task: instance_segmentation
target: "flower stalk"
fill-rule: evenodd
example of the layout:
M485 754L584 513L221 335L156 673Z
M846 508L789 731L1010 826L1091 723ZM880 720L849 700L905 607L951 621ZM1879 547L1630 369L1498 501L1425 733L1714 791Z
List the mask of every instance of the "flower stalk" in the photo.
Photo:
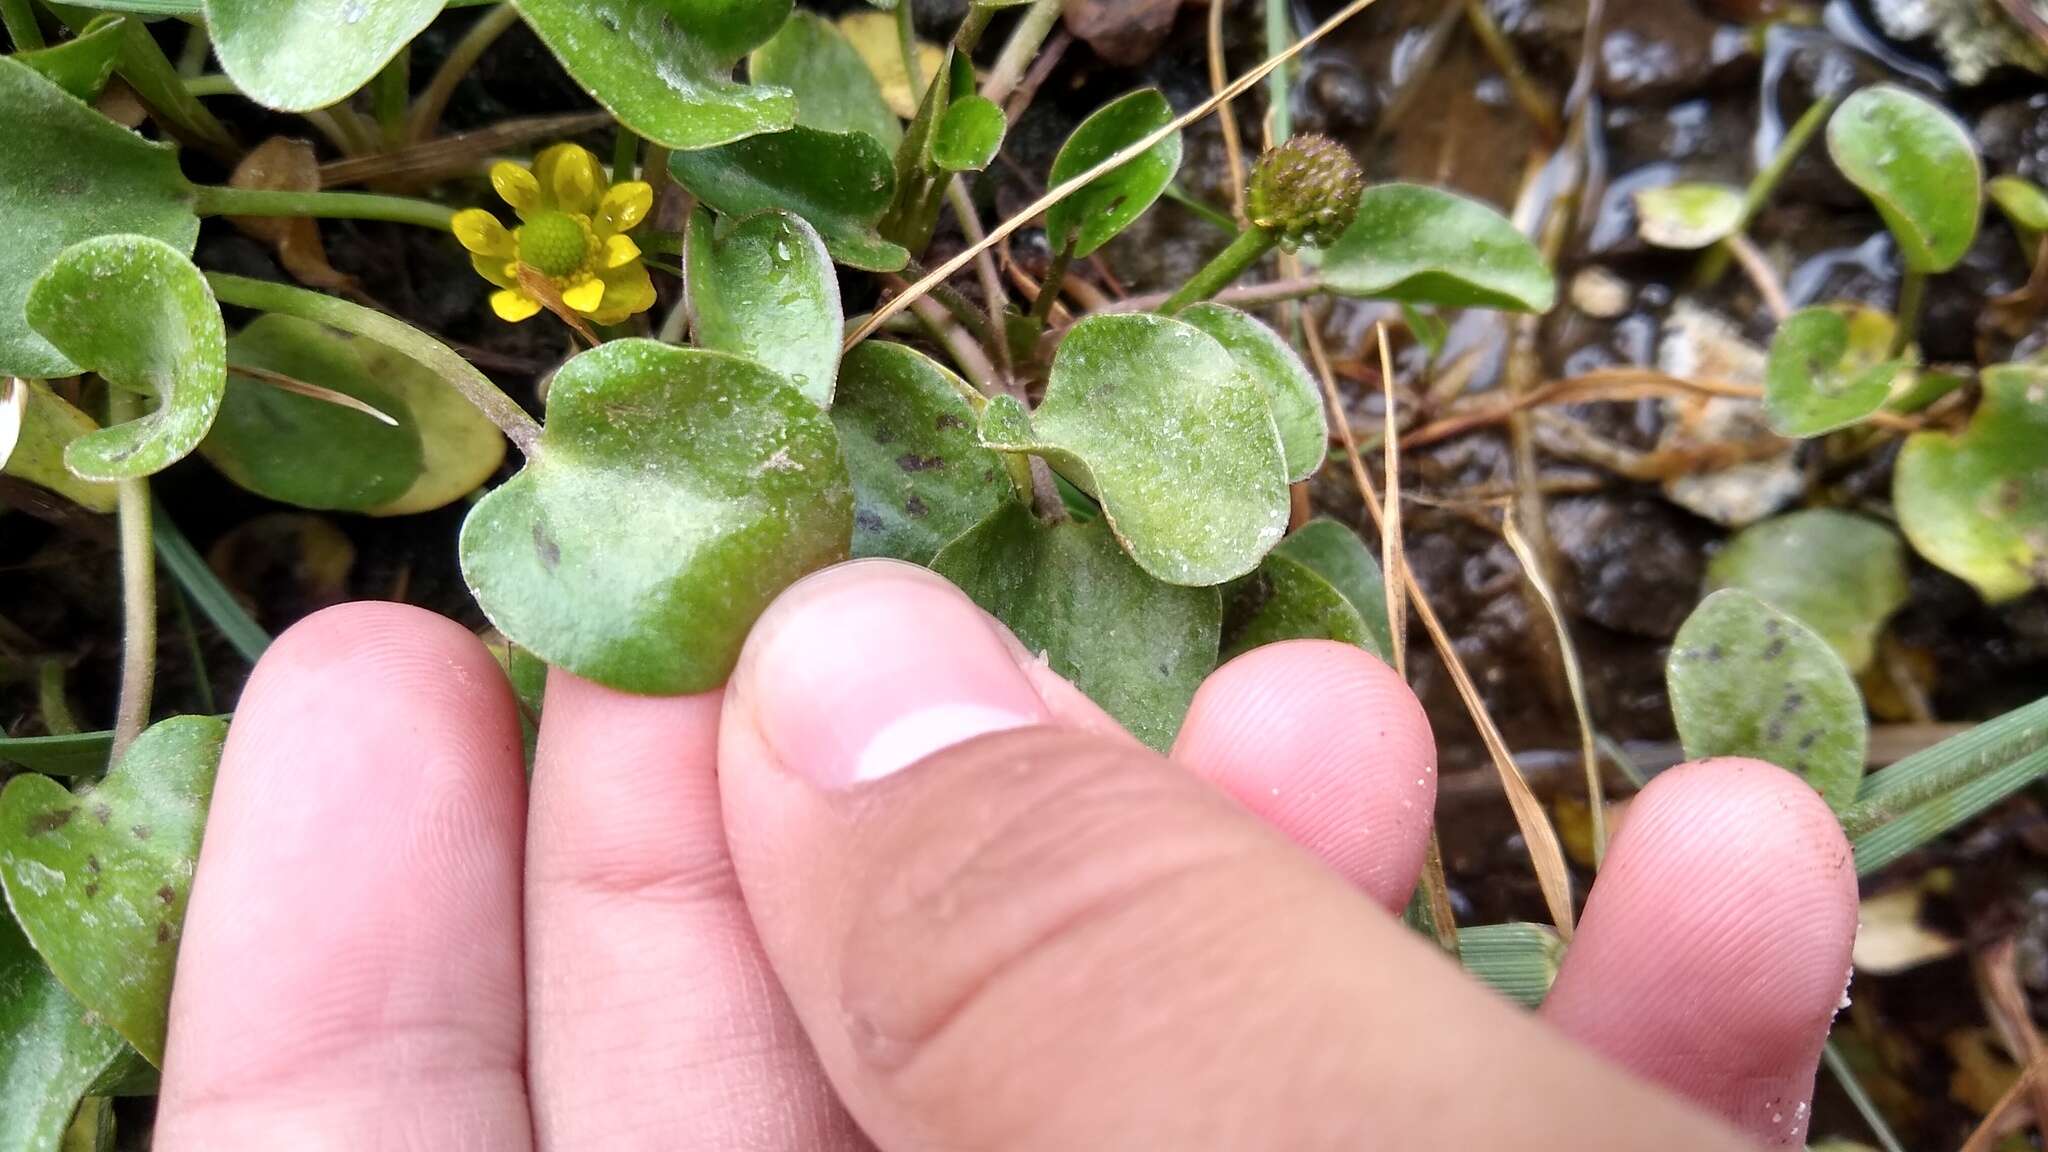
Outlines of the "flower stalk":
M202 216L299 217L372 220L411 224L451 232L455 210L431 201L361 192L246 189L215 185L195 185L195 211Z

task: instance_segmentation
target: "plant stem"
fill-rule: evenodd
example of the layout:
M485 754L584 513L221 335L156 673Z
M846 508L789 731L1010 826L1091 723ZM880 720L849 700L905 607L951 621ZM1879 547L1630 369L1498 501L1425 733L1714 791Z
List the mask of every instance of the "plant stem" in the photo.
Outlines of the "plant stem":
M1052 308L1060 296L1065 275L1074 257L1074 245L1070 241L1054 255L1030 313L1030 318L1034 324L1042 327L1050 316Z
M407 141L410 79L409 46L400 49L374 79L372 91L373 105L383 147L387 151L402 147Z
M1294 70L1291 65L1283 65L1268 76L1268 114L1270 126L1270 143L1277 145L1292 137L1291 90ZM1263 0L1265 47L1268 56L1278 56L1292 46L1295 36L1292 18L1291 0Z
M1563 129L1557 108L1523 65L1511 42L1487 9L1483 0L1465 0L1464 9L1467 20L1487 54L1506 81L1513 96L1525 115L1537 128L1545 143L1554 146L1562 137Z
M921 75L917 56L914 17L911 0L897 0L894 10L898 49L904 69L908 91L920 94L924 89L924 79Z
M635 179L640 139L628 128L621 124L617 126L614 139L612 159L612 181L615 185Z
M200 216L303 217L374 220L413 224L449 232L454 209L430 201L360 192L265 190L212 185L196 185L194 208Z
M148 478L123 479L118 485L118 514L124 613L123 655L111 762L117 762L125 749L147 727L153 690L157 633L155 571ZM124 423L141 416L141 397L118 388L110 391L110 423Z
M1840 98L1831 96L1817 101L1788 130L1769 160L1755 175L1745 190L1735 230L1738 234L1746 230L1813 137L1825 123ZM1725 273L1733 254L1724 245L1717 244L1702 258L1696 273L1696 281L1705 287L1717 283Z
M201 75L211 52L211 44L209 34L203 22L195 22L189 26L181 46L180 55L175 65L179 74L189 79Z
M238 159L241 151L230 131L185 87L185 81L140 19L125 20L115 67L157 120L171 133L228 161Z
M1252 225L1240 233L1234 240L1163 303L1158 310L1161 314L1172 315L1189 305L1209 299L1233 282L1275 245L1278 236L1271 230Z
M363 306L298 287L210 271L207 278L218 300L225 304L281 313L328 325L380 343L406 355L439 374L503 432L523 454L532 460L538 452L541 428L537 421L457 352L408 324Z
M1830 1039L1824 1044L1823 1055L1824 1063L1835 1077L1857 1111L1861 1115L1884 1152L1904 1152L1903 1147L1891 1130L1883 1115L1866 1091L1836 1044Z
M1916 341L1922 316L1926 283L1926 273L1908 267L1904 274L1899 291L1895 315L1896 323L1893 339L1887 354L1887 358L1897 358Z
M1180 187L1177 182L1170 182L1162 192L1166 198L1179 204L1204 221L1215 225L1225 232L1234 233L1240 228L1239 223L1228 214Z
M38 24L30 0L0 0L0 23L3 23L16 52L38 50L46 47L46 41Z
M408 137L416 144L435 135L440 118L456 89L492 43L519 20L519 13L512 3L501 3L478 18L452 47L433 77L413 105Z
M239 94L240 90L230 77L224 74L216 73L189 77L183 82L186 92L195 97L201 97Z
M956 31L952 42L956 52L970 56L979 43L996 10L995 6L971 2L967 11Z
M1022 79L1032 60L1058 20L1063 10L1063 0L1032 0L1031 4L1012 31L981 89L980 95L1000 105Z

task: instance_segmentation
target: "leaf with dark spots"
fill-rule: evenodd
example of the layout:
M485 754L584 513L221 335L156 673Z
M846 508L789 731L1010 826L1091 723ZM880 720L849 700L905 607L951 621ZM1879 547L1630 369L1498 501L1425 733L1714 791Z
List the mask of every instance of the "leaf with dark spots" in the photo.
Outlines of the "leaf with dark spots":
M921 472L943 468L946 464L943 458L936 456L921 456L914 453L907 453L898 457L896 461L897 467L906 472Z

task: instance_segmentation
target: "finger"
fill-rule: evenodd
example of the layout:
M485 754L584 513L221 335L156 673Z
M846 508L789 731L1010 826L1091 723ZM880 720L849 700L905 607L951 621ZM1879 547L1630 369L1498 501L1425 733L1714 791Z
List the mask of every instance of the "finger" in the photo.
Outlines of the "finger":
M1413 891L1423 865L1436 791L1435 744L1421 704L1391 668L1357 647L1325 641L1301 640L1262 646L1235 659L1213 673L1198 691L1173 749L1173 758L1212 782L1294 842L1305 847L1389 910L1400 910Z
M1734 1137L1673 1099L1630 1081L1464 979L1445 959L1329 871L1190 773L1120 741L1049 727L1030 681L962 595L928 575L899 566L869 565L814 576L774 605L751 637L728 693L719 737L722 798L737 874L767 953L836 1088L869 1135L888 1152L940 1149L1471 1147L1734 1149Z
M259 663L241 699L220 766L179 957L155 1147L164 1150L425 1147L519 1149L530 1144L523 1066L520 882L524 797L518 721L509 687L486 649L457 625L421 610L391 604L353 604L320 612L280 636Z
M1681 1093L1768 1143L1797 1147L1804 1142L1817 1063L1830 1021L1845 992L1856 921L1857 891L1851 852L1837 821L1815 791L1797 777L1759 761L1729 758L1684 765L1658 776L1632 803L1610 850L1543 1014L1559 1028L1623 1066Z
M769 971L734 881L722 826L714 761L720 694L655 699L617 693L557 670L550 675L534 781L529 847L527 966L531 1085L536 1136L543 1149L799 1149L810 1152L859 1147L858 1133L835 1100L782 992Z

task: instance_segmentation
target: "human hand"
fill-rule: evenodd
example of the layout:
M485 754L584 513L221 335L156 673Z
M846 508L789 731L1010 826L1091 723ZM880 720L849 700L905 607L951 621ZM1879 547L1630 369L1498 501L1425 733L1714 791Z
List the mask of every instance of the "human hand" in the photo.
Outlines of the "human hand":
M1707 761L1663 774L1632 804L1540 1017L1495 998L1395 918L1421 868L1435 791L1434 748L1420 705L1392 672L1355 648L1305 640L1258 649L1215 672L1199 693L1169 761L1143 749L958 593L927 572L865 561L804 580L763 617L725 691L686 698L633 698L552 672L529 805L514 703L490 655L460 627L411 607L360 603L319 613L277 640L246 688L223 758L181 948L155 1146L159 1149L882 1149L1741 1148L1749 1138L1799 1146L1820 1047L1848 968L1857 894L1847 845L1826 806L1798 779L1756 761Z

